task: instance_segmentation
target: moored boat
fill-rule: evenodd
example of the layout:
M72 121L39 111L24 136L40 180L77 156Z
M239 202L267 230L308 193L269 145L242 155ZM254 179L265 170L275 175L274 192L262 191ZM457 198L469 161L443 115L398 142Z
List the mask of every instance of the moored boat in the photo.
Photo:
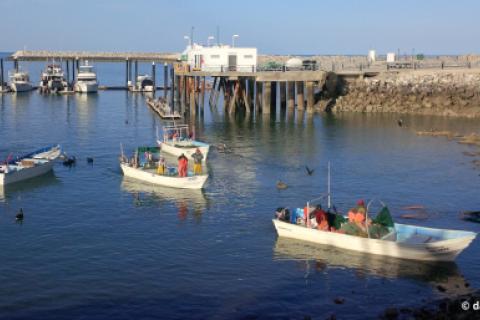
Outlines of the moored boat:
M61 154L62 152L60 145L53 145L35 151L15 159L7 159L4 164L0 165L0 185L5 185L33 178L44 174L48 172L53 168L54 162Z
M32 84L31 84L28 72L22 71L18 71L14 72L9 75L10 81L10 87L11 91L16 92L24 92L29 91L33 89Z
M153 92L154 90L154 84L152 79L149 75L145 74L146 75L140 75L138 76L134 85L129 87L129 90L133 92Z
M96 74L93 66L88 64L88 61L85 61L85 63L79 67L79 69L74 87L74 92L85 93L96 93L98 90L98 83Z
M189 158L189 159L193 159L192 156L196 151L197 147L203 155L203 161L206 161L208 155L209 149L209 145L203 142L194 139L193 133L190 132L188 125L183 125L179 125L167 126L163 127L163 138L161 141L157 136L157 143L161 146L162 151L176 156L183 154Z
M153 184L174 188L195 189L202 189L208 178L208 174L196 175L189 171L185 177L180 177L175 167L166 167L163 174L159 174L157 170L160 156L160 149L157 147L141 147L136 150L134 157L130 161L122 154L120 161L120 165L123 173L125 176Z
M153 98L147 98L146 101L147 105L153 109L162 119L171 120L181 119L181 116L179 112L173 110L166 100L160 97L157 100Z
M64 78L64 74L62 70L60 65L59 65L53 63L48 65L47 66L43 73L42 71L39 87L40 92L45 93L58 93L62 91L68 91L68 84Z

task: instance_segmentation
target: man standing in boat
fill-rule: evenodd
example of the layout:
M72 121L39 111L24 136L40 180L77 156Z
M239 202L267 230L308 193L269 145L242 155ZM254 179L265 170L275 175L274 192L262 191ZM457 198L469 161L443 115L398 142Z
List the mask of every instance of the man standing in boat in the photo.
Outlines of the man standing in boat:
M202 153L199 148L197 148L195 153L191 155L194 160L194 174L197 175L201 175L202 173L202 161L204 157Z
M182 153L183 154L178 157L178 171L179 177L185 177L187 176L188 164L188 160L186 156Z

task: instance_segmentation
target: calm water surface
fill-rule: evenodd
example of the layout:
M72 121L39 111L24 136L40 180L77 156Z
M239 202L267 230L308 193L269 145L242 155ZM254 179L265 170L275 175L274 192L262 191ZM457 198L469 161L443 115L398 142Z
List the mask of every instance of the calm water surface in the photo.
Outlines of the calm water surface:
M194 124L198 137L212 144L225 143L234 152L226 154L211 150L208 166L210 178L204 191L180 191L147 185L122 178L117 159L121 142L128 151L139 145L154 144L156 127L164 124L145 106L144 96L112 91L90 96L41 96L35 92L0 96L0 158L5 159L9 152L22 153L50 143L60 142L66 151L79 159L76 167L69 169L57 163L53 174L9 187L0 194L0 319L126 319L130 318L199 319L287 318L302 319L306 315L322 319L334 312L341 319L359 319L375 317L389 306L413 306L463 291L466 281L474 288L480 288L478 239L452 264L432 264L381 258L317 247L293 240L278 239L271 222L274 209L279 206L300 206L326 190L326 169L328 160L332 163L334 201L342 210L354 205L356 199L378 197L389 204L399 222L413 223L399 217L403 206L418 204L426 206L430 219L412 222L420 225L480 231L480 226L457 219L459 210L480 209L479 172L462 152L475 149L441 138L415 136L415 131L433 128L465 132L478 131L478 122L472 120L417 117L403 118L408 128L398 128L395 115L373 115L351 114L291 118L280 114L274 119L228 119L219 111L206 110L204 120ZM122 70L100 65L107 71L110 81L122 83ZM15 223L15 213L22 206L26 217L22 224ZM280 191L274 186L279 178L290 187ZM306 176L304 168L306 164L316 169L313 176ZM345 304L334 304L336 297L345 298ZM86 157L95 157L93 166L86 164ZM436 289L439 284L448 289L444 294Z

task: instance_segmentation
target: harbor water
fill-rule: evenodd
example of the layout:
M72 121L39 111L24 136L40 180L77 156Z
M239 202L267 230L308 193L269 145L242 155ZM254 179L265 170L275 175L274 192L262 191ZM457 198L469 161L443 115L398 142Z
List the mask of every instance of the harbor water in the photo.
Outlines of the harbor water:
M389 307L421 306L438 299L480 288L480 244L478 238L452 263L426 263L368 256L277 237L271 221L277 206L301 207L327 190L327 163L331 163L333 203L344 212L359 199L377 198L388 204L397 222L480 232L480 225L459 220L459 211L480 209L479 172L465 153L476 149L442 137L416 136L416 130L448 130L465 134L479 131L478 121L458 118L402 116L404 127L397 126L398 115L339 114L335 115L278 114L266 117L227 117L221 106L212 111L206 103L204 117L194 122L196 137L213 145L206 168L210 176L204 191L168 189L126 179L122 176L118 163L121 143L127 152L140 145L155 145L157 128L165 124L146 106L144 95L121 91L101 91L94 95L43 96L35 92L0 95L0 159L6 159L10 152L21 154L52 143L60 143L68 154L77 157L76 167L54 166L54 174L9 186L0 192L0 319L243 319L247 318L302 319L306 316L322 319L334 314L340 319L360 319L376 317ZM123 85L124 65L104 63L97 66L100 84ZM424 205L429 216L421 220L402 220L403 206ZM23 223L15 223L15 213L22 207L25 214ZM276 188L278 179L289 185L284 191ZM40 70L43 64L33 62L29 70ZM312 176L306 174L305 165L315 170ZM214 147L227 145L227 153ZM32 80L37 81L37 73L31 72ZM86 157L94 158L93 164L87 163ZM148 73L150 65L143 66Z

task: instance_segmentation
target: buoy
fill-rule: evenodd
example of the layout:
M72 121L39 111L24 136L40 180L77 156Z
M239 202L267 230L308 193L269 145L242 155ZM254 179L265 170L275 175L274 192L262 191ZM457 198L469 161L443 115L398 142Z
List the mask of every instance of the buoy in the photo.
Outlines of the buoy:
M402 127L403 125L403 120L402 119L398 119L397 123L399 127Z
M94 160L92 157L87 157L87 163L92 164L93 164Z

